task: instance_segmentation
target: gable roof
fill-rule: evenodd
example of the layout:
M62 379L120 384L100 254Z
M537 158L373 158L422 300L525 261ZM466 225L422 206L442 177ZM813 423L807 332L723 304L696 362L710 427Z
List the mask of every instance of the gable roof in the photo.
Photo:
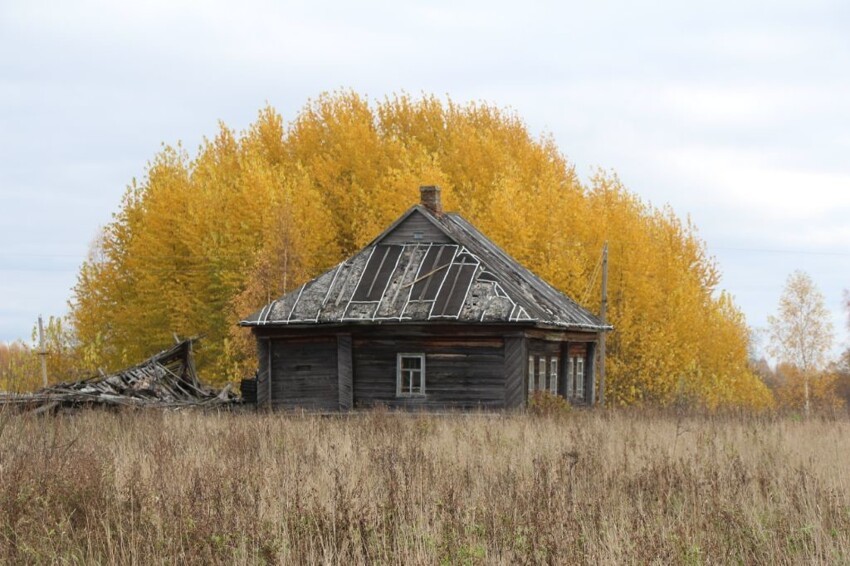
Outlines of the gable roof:
M594 331L609 330L597 317L522 266L459 215L454 213L436 214L420 204L410 209L361 251L323 274L266 306L241 322L243 326L442 321L475 323L512 323Z

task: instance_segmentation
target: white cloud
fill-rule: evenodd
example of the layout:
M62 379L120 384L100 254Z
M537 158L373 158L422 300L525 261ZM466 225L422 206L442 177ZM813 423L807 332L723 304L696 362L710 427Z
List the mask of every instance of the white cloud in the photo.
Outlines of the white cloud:
M665 108L680 122L713 128L720 127L752 127L769 123L779 117L793 105L793 97L786 93L755 87L727 87L707 86L696 84L673 84L659 89L658 98L660 104Z
M721 202L732 208L741 207L768 219L812 221L839 208L850 210L850 171L838 173L793 169L778 163L773 163L758 154L740 149L726 148L722 149L695 147L661 149L656 157L659 167L672 167L680 175L702 189L699 193L706 203Z

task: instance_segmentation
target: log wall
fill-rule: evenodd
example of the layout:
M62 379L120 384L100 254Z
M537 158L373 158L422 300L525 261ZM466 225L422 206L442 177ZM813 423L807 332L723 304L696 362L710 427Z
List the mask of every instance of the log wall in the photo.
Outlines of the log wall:
M566 355L586 354L586 394L590 401L593 397L593 346L585 335L552 331L533 333L506 326L468 325L352 325L328 328L269 328L257 330L259 365L257 388L258 407L328 411L343 411L380 405L417 410L524 408L526 402L528 355L559 356L559 393L565 392ZM397 357L398 353L425 354L425 396L397 397Z
M337 358L338 346L336 336L323 338L271 340L271 372L272 380L271 393L273 406L277 408L301 408L313 410L332 411L339 410L339 380Z
M389 407L435 409L503 408L505 404L504 343L500 337L486 338L406 338L394 336L354 338L354 403L357 408L385 405ZM397 353L425 353L425 396L396 397Z

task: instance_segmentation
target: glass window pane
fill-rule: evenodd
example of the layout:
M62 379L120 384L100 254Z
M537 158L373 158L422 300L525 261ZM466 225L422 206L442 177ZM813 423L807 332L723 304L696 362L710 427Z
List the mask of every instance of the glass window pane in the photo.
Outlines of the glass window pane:
M528 392L531 393L534 391L535 387L534 370L535 370L534 357L529 355L528 362Z
M574 361L572 357L568 357L568 363L566 379L567 385L567 396L572 398L573 392L573 381Z

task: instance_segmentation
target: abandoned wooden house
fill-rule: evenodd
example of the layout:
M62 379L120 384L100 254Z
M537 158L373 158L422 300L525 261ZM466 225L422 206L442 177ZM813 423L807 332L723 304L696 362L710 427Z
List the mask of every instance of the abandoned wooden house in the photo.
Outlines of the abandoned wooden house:
M595 391L594 352L600 333L609 330L598 318L519 264L458 214L442 212L439 187L421 187L421 203L412 207L365 248L327 272L274 301L240 323L251 328L258 342L257 404L261 406L331 411L382 405L395 408L449 409L522 407L536 390L546 390L577 404L593 404Z

